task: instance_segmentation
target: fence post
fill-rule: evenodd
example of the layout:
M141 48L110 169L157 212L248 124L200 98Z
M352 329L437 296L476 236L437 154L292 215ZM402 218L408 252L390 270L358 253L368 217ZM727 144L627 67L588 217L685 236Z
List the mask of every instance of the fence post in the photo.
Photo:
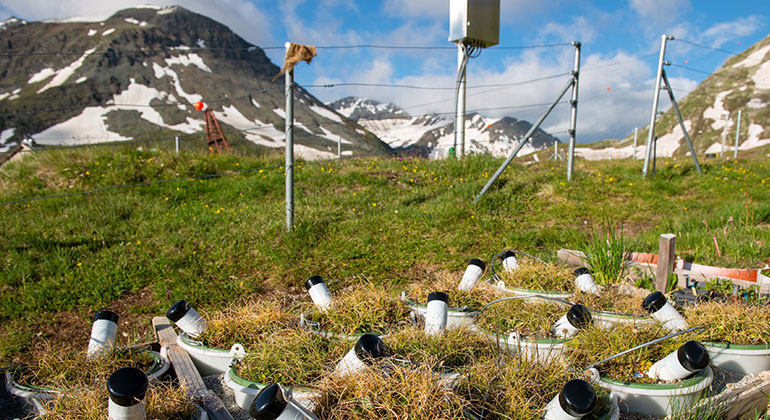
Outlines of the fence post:
M176 154L179 154L179 138L177 135L175 138L175 148Z
M576 142L577 109L578 103L579 78L581 54L581 43L577 41L573 41L571 44L575 47L573 71L571 73L573 78L572 91L570 102L571 106L570 123L569 133L570 137L568 150L567 179L568 182L572 180L574 161L574 157Z
M737 123L735 140L734 157L737 161L738 156L739 140L741 121L741 110L738 110Z
M675 241L676 235L672 234L661 234L659 241L659 255L656 273L655 286L656 289L665 293L669 276L673 272L673 268L675 263Z

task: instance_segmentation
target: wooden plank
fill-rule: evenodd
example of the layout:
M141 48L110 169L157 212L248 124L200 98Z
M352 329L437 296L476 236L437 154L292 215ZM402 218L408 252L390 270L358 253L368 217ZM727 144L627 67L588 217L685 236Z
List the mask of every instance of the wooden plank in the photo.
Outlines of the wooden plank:
M177 336L167 317L154 317L152 323L158 337L159 342L162 347L166 347L169 360L173 365L181 386L192 400L205 408L211 420L233 420L232 416L228 413L220 399L212 392L207 389L200 375L186 351L177 344Z
M659 241L659 261L656 272L655 281L655 286L657 291L667 292L667 283L670 275L673 271L674 264L676 259L675 252L675 243L676 235L670 234L661 234Z

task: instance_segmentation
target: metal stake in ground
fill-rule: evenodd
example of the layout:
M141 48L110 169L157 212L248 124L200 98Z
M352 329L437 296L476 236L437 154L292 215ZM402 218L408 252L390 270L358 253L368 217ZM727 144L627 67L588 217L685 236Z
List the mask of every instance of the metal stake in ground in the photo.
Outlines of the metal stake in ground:
M458 43L458 65L457 88L456 99L457 97L455 124L455 129L454 146L457 157L459 158L463 157L465 150L465 123L466 89L466 83L467 65L469 58L466 46L462 43Z
M738 110L737 123L735 141L734 155L734 159L738 159L739 138L740 134L741 118L741 110Z
M573 172L574 158L574 153L576 138L577 110L578 100L579 77L581 52L581 43L578 41L573 41L572 44L575 48L574 64L574 68L572 72L573 79L572 88L572 94L570 102L571 106L570 123L569 135L570 134L568 159L567 172L567 181L571 181Z
M668 39L673 41L674 37L663 34L661 37L661 45L656 77L651 115L648 136L646 144L645 157L643 168L643 177L647 177L651 156L652 146L659 102L660 87L663 70L663 64L665 60L665 53Z
M294 174L293 133L294 123L293 119L294 79L294 70L290 69L284 73L285 81L286 112L285 121L285 134L286 138L285 153L285 179L286 213L286 225L288 231L292 231L293 227L294 205ZM288 54L291 43L288 42L284 45Z
M673 90L667 77L665 70L662 70L662 77L674 111L677 117L685 139L689 149L696 169L699 174L703 174L702 173L692 141L685 126L683 118L673 93Z

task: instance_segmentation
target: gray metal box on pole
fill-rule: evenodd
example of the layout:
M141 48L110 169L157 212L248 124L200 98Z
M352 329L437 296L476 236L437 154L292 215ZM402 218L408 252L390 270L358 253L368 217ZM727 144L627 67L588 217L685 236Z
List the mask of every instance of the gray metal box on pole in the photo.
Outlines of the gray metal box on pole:
M449 41L457 43L472 45L484 48L499 44L500 8L500 0L450 0L450 20Z

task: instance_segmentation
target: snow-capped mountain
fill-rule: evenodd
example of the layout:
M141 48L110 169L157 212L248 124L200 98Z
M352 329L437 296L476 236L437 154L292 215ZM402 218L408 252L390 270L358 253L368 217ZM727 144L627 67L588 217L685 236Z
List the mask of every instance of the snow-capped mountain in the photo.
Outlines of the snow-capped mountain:
M236 148L261 151L284 147L284 78L272 79L279 71L260 48L248 43L220 23L180 7L158 7L148 6L119 11L104 21L74 21L26 22L13 18L0 24L0 52L11 54L0 61L0 144L13 145L28 137L40 145L52 145L183 137L188 141L204 144L205 116L191 105L202 100L212 109L230 143ZM298 156L310 159L336 157L337 141L341 140L344 153L357 155L386 153L391 149L365 129L331 109L298 85L295 94L295 151Z
M429 152L433 156L439 157L447 154L448 150L454 143L454 116L434 114L430 115L412 116L404 110L393 104L384 104L374 100L351 97L347 97L328 104L332 109L364 126L393 148L400 149L417 149ZM488 153L498 156L506 155L517 146L532 125L525 121L517 120L513 117L491 118L474 113L466 116L465 128L466 152L475 153ZM531 140L521 151L522 155L532 153L552 146L558 139L538 128Z

